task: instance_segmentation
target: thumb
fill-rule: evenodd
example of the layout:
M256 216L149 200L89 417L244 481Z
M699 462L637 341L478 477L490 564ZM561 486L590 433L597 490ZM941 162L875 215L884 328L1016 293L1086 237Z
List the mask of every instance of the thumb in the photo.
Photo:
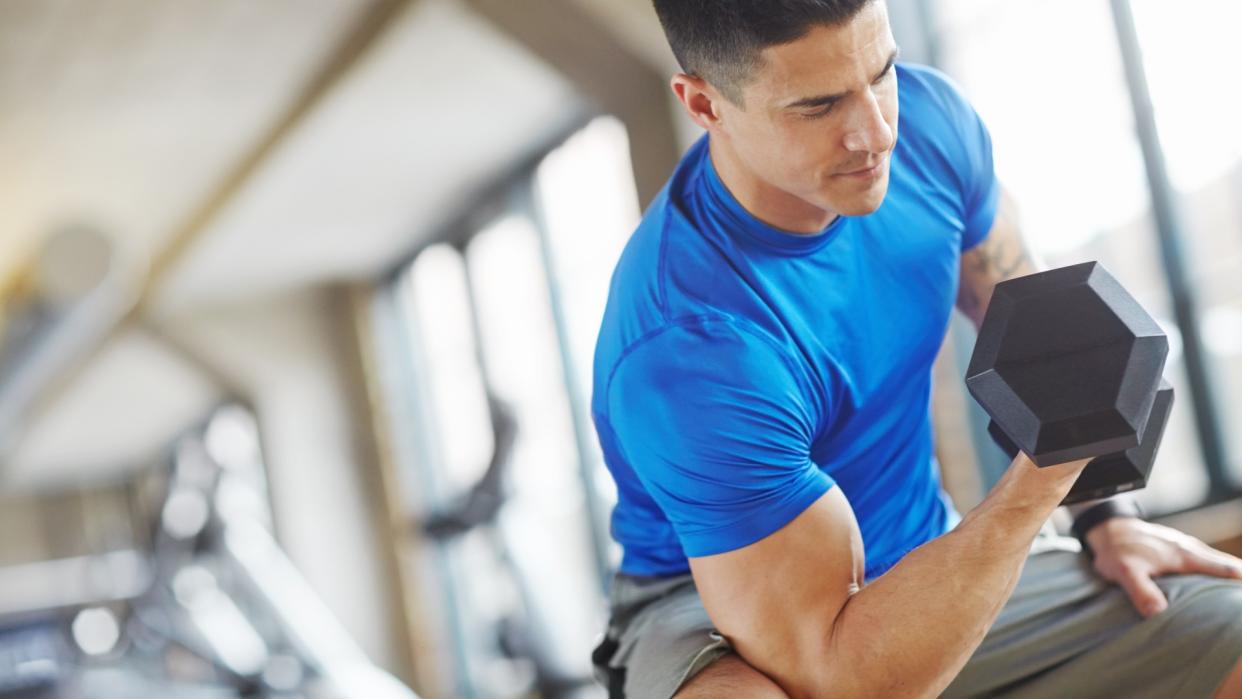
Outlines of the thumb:
M1144 618L1149 618L1165 610L1168 605L1167 600L1163 592L1146 572L1130 568L1125 570L1118 580L1119 584L1127 593L1135 607Z

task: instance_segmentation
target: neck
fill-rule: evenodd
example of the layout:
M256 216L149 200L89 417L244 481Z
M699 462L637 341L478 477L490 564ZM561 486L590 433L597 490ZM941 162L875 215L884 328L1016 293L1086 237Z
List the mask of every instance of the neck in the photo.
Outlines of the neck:
M789 193L772 186L758 178L743 165L734 151L718 139L709 137L709 156L716 171L725 187L747 212L764 223L784 231L796 234L815 234L820 232L838 217L838 213L817 207Z

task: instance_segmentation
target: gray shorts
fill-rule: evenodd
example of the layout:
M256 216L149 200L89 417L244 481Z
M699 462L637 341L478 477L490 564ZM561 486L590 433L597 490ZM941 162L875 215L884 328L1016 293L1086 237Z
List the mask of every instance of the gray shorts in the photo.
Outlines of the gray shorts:
M1099 579L1073 538L1042 536L1036 540L1014 592L976 652L942 697L1096 697L1209 698L1242 655L1242 582L1196 575L1168 576L1155 580L1170 601L1168 609L1147 621L1141 618L1122 589ZM610 687L611 696L635 699L667 699L689 678L732 650L727 641L715 631L689 575L667 578L644 578L618 574L611 593L612 619L604 641L594 655L597 677Z

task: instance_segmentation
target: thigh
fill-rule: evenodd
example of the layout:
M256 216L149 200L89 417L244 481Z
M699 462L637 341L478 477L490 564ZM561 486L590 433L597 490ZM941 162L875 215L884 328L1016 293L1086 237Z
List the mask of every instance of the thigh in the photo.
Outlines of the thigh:
M1017 698L1063 696L1088 697L1209 697L1242 655L1242 582L1202 576L1168 576L1156 580L1169 599L1169 609L1144 621L1121 589L1098 578L1086 557L1074 550L1051 550L1029 556L1016 589L975 654L943 695L950 698L996 696Z
M660 580L618 576L614 581L612 595L612 618L605 643L609 652L596 655L597 674L607 682L614 697L623 696L632 699L669 699L689 680L705 668L725 656L735 656L728 643L716 630L708 616L690 576Z

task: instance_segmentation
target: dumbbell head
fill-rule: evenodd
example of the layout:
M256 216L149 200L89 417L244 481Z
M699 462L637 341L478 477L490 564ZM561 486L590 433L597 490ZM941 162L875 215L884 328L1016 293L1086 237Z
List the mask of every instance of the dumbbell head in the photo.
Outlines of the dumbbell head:
M1141 441L1137 446L1120 453L1098 457L1090 462L1062 503L1068 504L1111 496L1121 492L1140 489L1146 486L1172 407L1174 394L1172 386L1163 381L1155 397L1152 410Z
M995 286L966 375L968 390L1017 447L1042 466L1126 451L1140 444L1150 416L1168 350L1168 339L1158 325L1098 262L1089 262L1004 281Z
M1171 411L1174 395L1174 389L1167 381L1163 381L1155 397L1151 414L1147 422L1142 439L1138 445L1123 452L1101 456L1091 460L1062 502L1066 505L1084 501L1109 497L1116 494L1146 487ZM988 426L989 433L1000 448L1012 459L1017 456L1018 448L993 420Z

